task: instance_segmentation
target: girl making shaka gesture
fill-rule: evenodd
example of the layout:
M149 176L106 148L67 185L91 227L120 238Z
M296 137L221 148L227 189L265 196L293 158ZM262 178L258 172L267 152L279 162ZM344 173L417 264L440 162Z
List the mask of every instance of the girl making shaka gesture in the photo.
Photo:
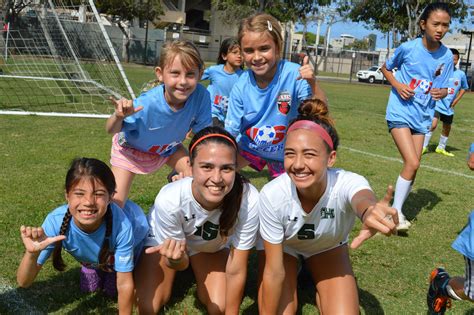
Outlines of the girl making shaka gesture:
M231 135L220 127L208 127L195 134L189 145L189 150L192 169L192 177L182 179L164 186L158 195L148 217L152 229L145 246L151 246L142 257L137 272L137 294L139 311L145 313L156 313L169 300L175 273L191 265L196 278L198 299L204 304L209 314L238 314L247 274L247 262L250 249L254 246L258 229L258 215L257 211L258 191L236 171L237 143Z

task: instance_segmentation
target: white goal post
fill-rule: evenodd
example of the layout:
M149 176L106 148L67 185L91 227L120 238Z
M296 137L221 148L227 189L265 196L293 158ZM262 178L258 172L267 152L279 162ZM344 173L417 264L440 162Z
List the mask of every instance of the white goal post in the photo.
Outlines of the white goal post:
M0 33L0 114L30 114L56 116L107 117L114 111L109 99L111 96L116 98L125 97L130 99L135 97L126 75L104 26L103 19L99 14L92 0L33 0L12 19L8 3L14 4L16 0L7 0L3 12L5 21Z

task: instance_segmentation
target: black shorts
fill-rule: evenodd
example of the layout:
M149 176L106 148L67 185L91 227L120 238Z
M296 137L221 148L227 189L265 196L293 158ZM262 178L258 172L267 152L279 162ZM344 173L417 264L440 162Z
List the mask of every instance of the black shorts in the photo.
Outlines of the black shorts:
M435 117L442 121L442 122L446 124L451 125L453 121L454 115L446 115L441 113L437 111L435 111Z

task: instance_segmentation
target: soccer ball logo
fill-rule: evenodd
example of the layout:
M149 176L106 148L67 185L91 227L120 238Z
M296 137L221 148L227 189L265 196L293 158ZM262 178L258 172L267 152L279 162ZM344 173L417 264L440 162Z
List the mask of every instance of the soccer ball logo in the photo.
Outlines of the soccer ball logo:
M227 112L229 102L229 98L226 96L222 96L220 100L220 104L222 112L225 113Z
M432 83L426 80L421 80L418 86L422 93L426 94L430 91Z
M268 145L272 144L272 143L275 138L276 133L275 130L272 126L262 126L264 127L260 127L254 140L256 144L263 145Z

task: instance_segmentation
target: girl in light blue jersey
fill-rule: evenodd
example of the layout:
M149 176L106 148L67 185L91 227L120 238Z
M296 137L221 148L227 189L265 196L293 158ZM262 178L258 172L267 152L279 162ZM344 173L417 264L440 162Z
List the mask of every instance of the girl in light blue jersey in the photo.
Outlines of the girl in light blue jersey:
M134 100L113 100L115 111L107 121L106 128L109 133L114 134L111 155L111 164L117 183L117 191L113 199L122 207L127 198L135 174L148 174L160 169L165 163L183 176L191 175L191 170L187 153L181 143L191 128L194 133L211 124L211 118L210 97L208 91L199 83L203 70L203 62L197 49L192 43L184 41L176 41L165 44L162 48L159 63L155 70L158 80L163 83L144 93Z
M242 73L242 59L240 46L238 42L235 38L227 38L222 43L220 47L217 63L217 65L206 68L201 79L204 80L211 80L208 88L211 98L212 117L213 125L223 127L227 111L230 94L232 88L239 78Z
M142 209L131 201L127 201L123 210L111 201L116 188L114 176L110 168L104 162L90 158L80 158L73 161L66 176L65 191L67 204L56 209L49 213L41 227L21 226L21 237L26 250L17 272L17 281L20 287L28 287L32 284L45 262L52 254L54 268L62 272L66 268L61 255L62 247L83 265L81 277L81 290L87 292L94 291L102 287L107 295L114 295L118 292L118 301L119 313L131 314L134 300L134 284L132 272L140 254L144 241L149 229L147 221Z
M304 60L302 66L281 59L282 47L282 30L280 24L273 16L266 14L257 14L241 21L238 36L245 63L249 70L245 71L232 89L228 110L225 122L225 128L238 139L241 152L238 163L240 168L250 164L254 168L259 171L268 165L271 177L275 177L284 172L283 164L283 148L288 122L296 116L299 104L304 100L310 98L313 94L326 102L326 98L315 78L312 67L308 63L308 56Z
M386 118L389 130L400 153L404 162L402 170L397 180L393 205L398 211L399 220L398 231L407 231L411 224L402 213L402 207L410 191L420 164L424 135L429 131L434 113L434 101L444 98L447 94L448 83L453 71L453 57L449 49L442 44L441 40L448 30L451 18L450 12L447 4L441 3L432 3L425 8L419 21L422 36L411 41L405 43L396 49L394 54L382 67L383 73L392 86L386 113ZM394 77L392 71L396 66L399 69Z

